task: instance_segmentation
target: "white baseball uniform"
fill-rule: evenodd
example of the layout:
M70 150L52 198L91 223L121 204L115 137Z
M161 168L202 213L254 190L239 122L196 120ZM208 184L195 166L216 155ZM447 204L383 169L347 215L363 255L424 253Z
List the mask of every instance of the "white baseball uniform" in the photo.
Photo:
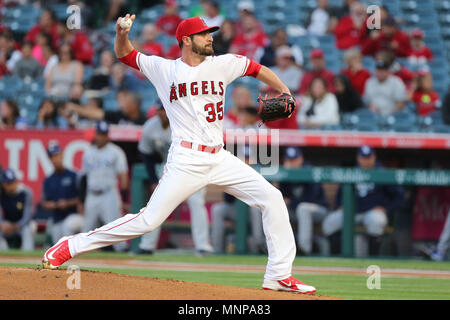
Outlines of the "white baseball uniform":
M267 242L268 252L268 261L265 276L267 280L280 280L291 276L292 264L296 254L295 241L288 214L281 192L272 185L253 169L229 152L223 149L223 122L226 87L236 78L246 75L251 61L246 57L229 54L218 56L209 56L198 66L190 66L180 59L169 60L156 56L148 56L137 52L136 63L139 69L152 82L167 113L172 131L172 142L163 174L156 189L145 207L136 214L129 214L93 231L76 235L68 240L71 257L102 247L140 236L157 228L179 204L199 190L210 184L220 186L223 190L262 212L263 227Z
M121 199L117 187L117 175L120 173L126 173L128 169L126 156L122 149L109 141L104 147L99 148L95 145L90 146L83 156L82 165L82 174L87 175L87 190L84 209L84 220L83 233L98 227L99 223L104 224L119 218L122 214L121 209ZM125 249L125 244L118 244L113 247L119 251Z
M191 219L191 231L194 244L196 250L201 251L212 252L213 248L209 242L209 231L208 214L205 205L205 198L206 190L203 188L187 199L187 203L189 207ZM157 151L161 156L163 164L167 161L167 157L171 142L171 132L170 127L163 128L160 117L156 116L146 121L143 127L142 136L138 145L138 150L144 154L150 154ZM155 250L159 239L161 228L159 227L153 231L142 236L139 248L143 250L151 251Z

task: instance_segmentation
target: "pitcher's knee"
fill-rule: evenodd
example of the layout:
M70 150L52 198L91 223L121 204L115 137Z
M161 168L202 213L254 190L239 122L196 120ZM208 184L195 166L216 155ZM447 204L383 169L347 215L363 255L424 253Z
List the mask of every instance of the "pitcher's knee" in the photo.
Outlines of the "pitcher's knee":
M272 186L270 186L266 191L262 197L267 206L275 206L279 208L281 204L282 205L285 205L282 193L276 188Z

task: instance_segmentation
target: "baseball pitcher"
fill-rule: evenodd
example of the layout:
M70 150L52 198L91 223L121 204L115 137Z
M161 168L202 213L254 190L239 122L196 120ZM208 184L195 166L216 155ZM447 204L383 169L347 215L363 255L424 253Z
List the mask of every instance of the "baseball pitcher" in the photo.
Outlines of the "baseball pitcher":
M142 136L139 142L138 147L143 159L148 174L151 187L153 191L157 185L159 174L156 170L156 163L166 163L171 141L171 133L169 121L166 112L159 100L157 103L159 107L156 116L146 121L143 127ZM204 187L186 200L189 207L191 219L191 232L197 255L205 255L212 253L213 249L209 241L209 229L208 214L205 205L205 197L206 191ZM156 249L157 243L159 239L161 228L159 227L153 231L142 236L140 241L138 253L145 254L152 254Z
M186 18L177 26L176 37L182 52L181 58L173 60L143 54L134 49L128 37L131 24L121 23L122 19L134 21L135 16L127 14L124 18L118 17L116 28L115 52L120 61L140 71L152 82L167 113L172 133L172 142L162 177L146 206L137 213L127 215L92 231L61 239L43 255L44 268L56 268L74 256L142 235L158 228L175 208L193 194L209 184L220 186L223 190L251 206L261 210L268 251L268 261L262 287L269 290L279 290L300 293L314 293L316 289L299 281L291 275L292 265L296 252L295 241L288 214L281 192L266 180L256 171L232 154L223 148L223 127L225 90L230 83L238 77L247 76L255 77L280 93L280 104L270 102L265 107L261 98L261 110L268 109L268 117L261 117L263 121L269 121L277 117L291 115L295 107L295 102L285 84L269 69L243 56L232 54L214 56L211 32L217 31L220 27L210 27L199 17Z

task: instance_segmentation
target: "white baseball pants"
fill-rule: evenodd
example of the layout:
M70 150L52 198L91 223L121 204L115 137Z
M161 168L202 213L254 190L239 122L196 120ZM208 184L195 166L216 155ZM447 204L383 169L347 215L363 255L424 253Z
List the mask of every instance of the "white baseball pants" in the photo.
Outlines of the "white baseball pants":
M205 205L205 198L206 190L204 187L186 200L189 207L191 222L191 232L195 248L198 251L203 251L212 252L213 250L209 240L209 229L208 214ZM156 249L160 234L161 228L160 226L153 231L142 236L139 246L140 249L153 251Z
M214 154L190 149L180 146L180 142L174 141L169 151L168 160L162 177L146 206L136 214L128 214L104 226L89 232L79 234L69 239L69 249L72 256L78 255L93 250L129 239L137 237L154 230L162 224L173 210L182 202L199 190L210 184L221 186L223 190L251 206L260 209L262 213L263 227L268 249L268 262L265 275L266 279L279 280L290 276L292 265L296 252L294 236L290 223L287 209L280 191L273 186L252 168L224 149Z

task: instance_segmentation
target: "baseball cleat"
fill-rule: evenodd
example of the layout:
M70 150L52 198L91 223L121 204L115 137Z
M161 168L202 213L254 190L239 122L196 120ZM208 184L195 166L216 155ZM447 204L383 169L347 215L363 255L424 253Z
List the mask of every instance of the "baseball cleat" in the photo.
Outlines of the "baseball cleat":
M310 294L316 292L316 289L312 286L307 285L301 282L292 276L282 280L272 280L264 279L262 287L263 289L268 290L284 291L298 293Z
M56 269L72 257L70 253L69 248L68 241L69 237L62 237L57 243L46 251L44 255L42 260L42 264L43 268L48 269Z

